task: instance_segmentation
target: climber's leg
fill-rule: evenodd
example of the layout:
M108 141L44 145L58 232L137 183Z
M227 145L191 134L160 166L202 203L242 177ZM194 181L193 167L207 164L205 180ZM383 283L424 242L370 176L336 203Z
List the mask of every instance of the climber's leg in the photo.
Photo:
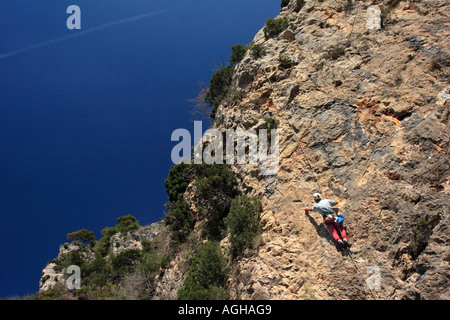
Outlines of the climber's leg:
M332 223L328 224L325 224L325 226L330 235L332 236L334 240L338 242L342 242L342 241L336 228L334 224Z
M345 228L342 226L337 226L338 229L339 227L339 231L341 235L342 239L347 239L347 234Z

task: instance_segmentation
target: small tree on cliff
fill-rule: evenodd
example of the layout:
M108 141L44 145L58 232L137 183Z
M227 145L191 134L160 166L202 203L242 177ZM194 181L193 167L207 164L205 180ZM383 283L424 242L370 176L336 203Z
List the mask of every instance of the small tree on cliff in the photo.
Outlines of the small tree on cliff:
M262 209L262 205L260 200L244 195L235 198L232 200L230 211L227 217L225 218L225 222L228 228L230 235L231 252L233 257L235 257L242 253L245 249L251 247L255 238L260 232L261 229L259 219L259 215Z
M82 241L86 244L87 244L96 240L96 238L94 234L94 232L86 230L87 229L83 229L70 233L67 234L67 239L72 241L77 240Z

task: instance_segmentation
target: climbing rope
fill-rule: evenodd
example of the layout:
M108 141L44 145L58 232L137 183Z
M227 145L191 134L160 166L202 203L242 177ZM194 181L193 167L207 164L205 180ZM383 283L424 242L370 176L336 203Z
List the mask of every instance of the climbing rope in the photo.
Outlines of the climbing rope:
M349 42L351 37L353 33L354 28L356 20L356 18L360 16L361 14L361 10L360 6L357 6L357 10L358 10L357 14L354 15L353 20L351 24L351 29L349 35L347 37L347 42ZM355 4L350 4L348 5L352 6ZM350 12L352 9L354 8L350 8Z
M378 300L377 299L373 291L367 282L364 276L360 270L354 258L353 254L349 248L347 248L347 252L348 252L351 259L354 265L359 273L361 277L365 283L371 294L374 299L374 300Z

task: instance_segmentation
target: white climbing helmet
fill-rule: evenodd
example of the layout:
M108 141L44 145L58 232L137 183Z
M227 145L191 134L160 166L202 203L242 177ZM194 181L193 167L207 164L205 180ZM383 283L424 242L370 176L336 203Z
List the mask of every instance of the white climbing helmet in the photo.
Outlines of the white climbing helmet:
M321 195L318 193L317 193L313 194L314 201L315 200L321 200Z

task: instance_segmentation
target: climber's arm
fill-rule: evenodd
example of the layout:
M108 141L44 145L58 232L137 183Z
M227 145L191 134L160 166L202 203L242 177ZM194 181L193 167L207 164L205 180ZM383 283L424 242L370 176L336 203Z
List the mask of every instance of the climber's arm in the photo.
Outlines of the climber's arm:
M334 200L328 199L331 206L335 206L338 205L339 202L336 200Z
M325 199L329 200L330 201L330 205L333 206L337 205L338 204L340 203L336 200L332 200L328 198L327 194L325 194Z

